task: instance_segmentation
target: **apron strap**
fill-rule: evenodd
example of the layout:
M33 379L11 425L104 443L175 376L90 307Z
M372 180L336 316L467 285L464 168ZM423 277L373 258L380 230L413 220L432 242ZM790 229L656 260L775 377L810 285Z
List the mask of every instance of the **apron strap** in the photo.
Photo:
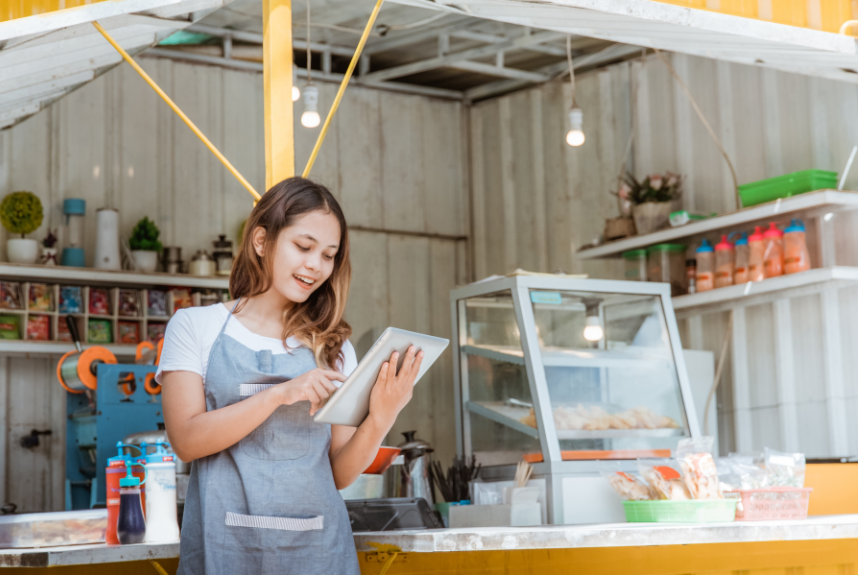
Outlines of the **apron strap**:
M229 320L235 311L241 299L242 298L238 298L235 304L232 309L229 313L227 318L222 327L218 335L219 338L225 331L226 326Z

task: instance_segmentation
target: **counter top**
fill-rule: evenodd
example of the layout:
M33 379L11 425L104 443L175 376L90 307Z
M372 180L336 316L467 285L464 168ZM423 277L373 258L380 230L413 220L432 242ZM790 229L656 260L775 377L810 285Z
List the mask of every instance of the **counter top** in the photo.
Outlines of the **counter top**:
M513 528L481 528L359 533L354 536L357 551L373 551L368 542L397 545L405 552L419 553L527 549L618 547L780 541L843 539L858 539L858 515L817 516L806 520L725 523L711 524L626 523L618 524L548 526ZM0 567L40 567L152 560L179 557L179 543L166 544L146 544L123 546L87 545L30 549L0 549Z

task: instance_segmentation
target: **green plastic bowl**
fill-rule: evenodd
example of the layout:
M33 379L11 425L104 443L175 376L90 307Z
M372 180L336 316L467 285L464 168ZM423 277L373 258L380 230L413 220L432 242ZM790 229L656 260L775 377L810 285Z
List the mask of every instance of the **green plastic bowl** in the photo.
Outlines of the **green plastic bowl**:
M785 198L800 194L822 189L837 189L837 173L828 171L811 169L792 173L751 183L740 185L739 192L743 208L774 201L781 198Z
M736 506L739 500L719 499L721 500L651 501L623 501L627 522L667 522L690 523L704 523L733 522L735 518Z

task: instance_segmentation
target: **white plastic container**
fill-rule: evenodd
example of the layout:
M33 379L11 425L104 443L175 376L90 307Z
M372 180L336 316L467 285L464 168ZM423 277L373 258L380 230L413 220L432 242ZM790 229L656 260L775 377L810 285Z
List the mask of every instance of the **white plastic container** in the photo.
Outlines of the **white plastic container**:
M156 445L156 452L146 455L146 468L148 472L148 477L146 485L146 526L145 543L166 543L179 541L180 537L177 518L176 457L164 448L169 445L158 441ZM145 454L147 447L144 442L140 447Z
M96 268L117 270L121 269L121 265L119 243L119 211L109 208L102 208L97 210L96 241L95 259L94 263Z

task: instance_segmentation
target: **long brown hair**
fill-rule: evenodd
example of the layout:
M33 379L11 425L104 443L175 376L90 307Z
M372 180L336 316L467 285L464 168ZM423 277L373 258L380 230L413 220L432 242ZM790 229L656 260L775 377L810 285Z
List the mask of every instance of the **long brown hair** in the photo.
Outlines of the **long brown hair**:
M273 186L258 202L246 223L240 248L233 266L230 278L230 292L233 298L248 298L264 293L273 286L273 254L280 232L308 213L316 211L333 214L339 222L341 233L339 248L335 256L332 274L305 302L290 306L283 313L283 341L292 335L312 351L318 364L327 368L335 368L338 363L342 366L342 346L351 333L351 328L343 318L351 279L348 228L341 207L328 189L321 185L300 177L291 177ZM260 258L253 246L253 232L258 226L265 230L264 256Z

